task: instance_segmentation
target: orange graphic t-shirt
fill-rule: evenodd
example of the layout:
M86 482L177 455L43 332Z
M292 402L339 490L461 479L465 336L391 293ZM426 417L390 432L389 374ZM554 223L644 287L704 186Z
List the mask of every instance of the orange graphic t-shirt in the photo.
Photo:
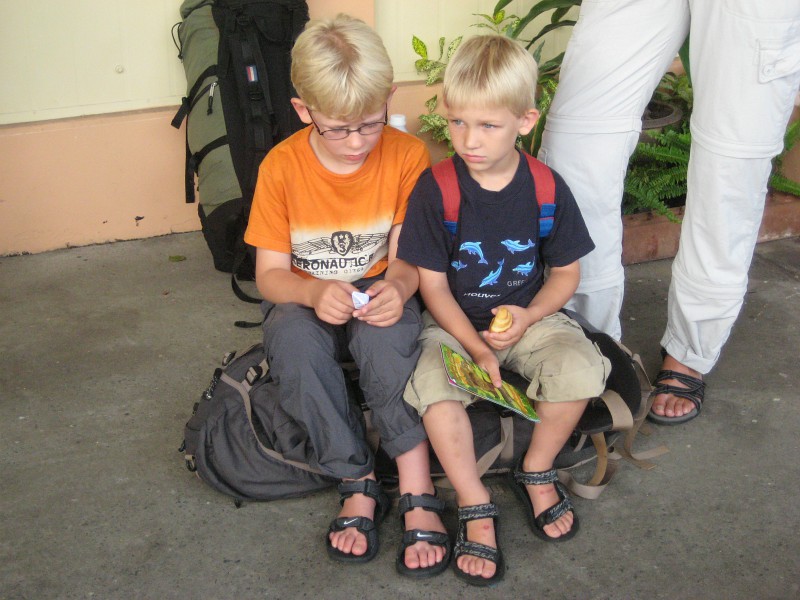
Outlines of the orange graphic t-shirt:
M391 227L404 221L409 196L421 172L431 164L423 141L386 126L379 142L356 172L344 175L334 173L324 168L313 152L309 140L312 128L308 126L272 149L260 165L245 241L254 247L291 254L292 270L301 276L352 281L381 274L388 267L388 238Z

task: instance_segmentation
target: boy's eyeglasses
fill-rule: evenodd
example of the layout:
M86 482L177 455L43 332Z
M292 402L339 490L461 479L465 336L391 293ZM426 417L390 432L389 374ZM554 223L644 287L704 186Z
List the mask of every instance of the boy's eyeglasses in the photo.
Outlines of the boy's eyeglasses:
M313 124L320 136L329 140L341 140L346 138L352 133L356 132L363 136L373 135L380 132L388 122L388 103L385 107L384 117L383 120L364 124L359 127L354 129L344 128L336 128L328 129L323 131L314 120L310 108L308 111Z

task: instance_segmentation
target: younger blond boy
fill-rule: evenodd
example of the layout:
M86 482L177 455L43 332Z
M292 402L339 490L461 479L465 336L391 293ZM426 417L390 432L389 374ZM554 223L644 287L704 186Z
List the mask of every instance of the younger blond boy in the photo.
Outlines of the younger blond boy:
M442 194L430 171L424 172L412 194L399 244L398 256L419 269L420 289L428 311L423 315L422 354L404 397L422 416L431 444L456 491L459 522L453 562L456 574L472 585L491 585L503 578L505 563L497 542L498 511L480 477L476 466L471 426L465 408L476 399L447 383L439 343L446 344L486 369L495 385L500 385L500 366L515 371L530 381L526 393L534 399L542 422L536 425L527 451L514 473L514 488L522 502L534 533L547 541L563 541L573 536L579 527L574 507L558 482L552 463L580 419L589 398L601 394L611 365L585 337L579 325L559 311L575 291L580 277L578 259L594 248L576 204L564 181L554 172L556 207L552 230L546 238L539 235L536 189L527 160L516 147L517 137L531 132L538 118L535 102L537 67L532 57L519 45L503 36L480 36L469 39L458 48L446 70L442 94L455 153L454 161L461 194L459 217L454 236L443 223ZM512 326L500 334L487 330L493 316L502 306L512 314Z
M308 440L286 440L277 451L305 453L312 465L338 481L342 507L326 535L326 547L332 559L348 562L366 562L378 552L377 526L389 510L389 500L375 479L372 456L358 414L349 401L340 361L353 358L360 369L360 385L385 449L397 462L400 481L400 515L406 529L396 563L399 571L410 576L432 575L446 568L451 549L438 513L443 509L430 480L426 435L417 413L403 402L403 390L420 353L416 341L421 328L419 306L414 296L418 286L417 270L396 257L396 248L410 193L419 174L431 163L423 142L385 125L393 89L391 63L378 35L362 22L344 15L310 24L299 37L292 52L292 80L299 96L291 101L301 120L309 126L275 147L261 164L245 241L257 248L256 283L265 300L264 342L271 373L280 388L282 417L302 425ZM369 303L357 309L353 293L365 293Z

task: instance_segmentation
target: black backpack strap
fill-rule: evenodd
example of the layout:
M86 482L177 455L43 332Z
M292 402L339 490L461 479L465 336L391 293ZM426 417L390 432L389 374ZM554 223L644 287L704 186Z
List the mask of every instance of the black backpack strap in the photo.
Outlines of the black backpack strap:
M182 102L171 123L174 128L179 129L184 121L201 97L215 86L217 80L199 90L207 78L217 76L217 65L213 64L208 67L199 75L186 96L182 98ZM206 149L218 139L212 142L195 155L192 154L189 146L187 125L186 132L185 188L185 195L186 203L192 203L196 200L194 185L194 176L203 157L215 148ZM211 109L211 103L213 96L209 98L209 112ZM200 159L196 156L203 153Z

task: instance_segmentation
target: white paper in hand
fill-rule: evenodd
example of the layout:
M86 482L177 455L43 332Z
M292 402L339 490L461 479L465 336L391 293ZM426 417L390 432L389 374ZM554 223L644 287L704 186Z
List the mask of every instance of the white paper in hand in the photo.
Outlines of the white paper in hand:
M365 293L356 291L352 293L352 298L355 309L359 309L365 307L370 300L370 296Z

